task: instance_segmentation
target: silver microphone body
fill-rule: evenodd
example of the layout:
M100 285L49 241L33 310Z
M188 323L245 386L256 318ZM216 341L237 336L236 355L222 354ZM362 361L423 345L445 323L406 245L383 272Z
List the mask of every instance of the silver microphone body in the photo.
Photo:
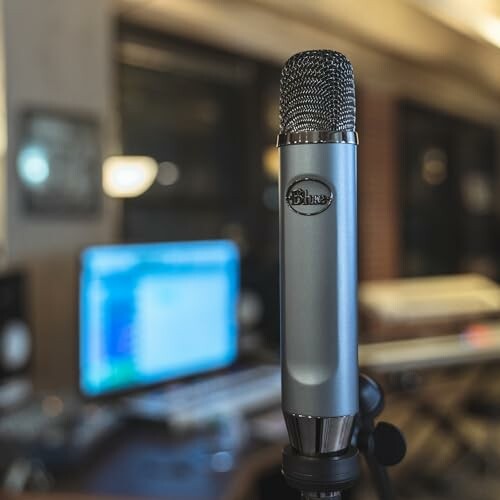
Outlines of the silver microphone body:
M357 135L353 132L349 134L331 133L327 142L304 143L304 139L315 134L304 132L295 135L296 142L283 140L280 146L280 288L281 314L282 407L292 447L305 456L339 452L349 447L354 420L358 410L357 296Z

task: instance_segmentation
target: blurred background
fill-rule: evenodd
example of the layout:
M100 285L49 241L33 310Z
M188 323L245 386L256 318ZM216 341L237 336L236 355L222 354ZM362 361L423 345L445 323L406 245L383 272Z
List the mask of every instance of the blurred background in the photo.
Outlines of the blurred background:
M331 48L345 53L354 65L357 89L360 318L360 363L363 371L373 375L386 390L386 408L381 418L401 426L409 445L406 459L390 471L399 499L499 499L500 393L498 383L500 352L500 3L496 0L391 0L346 2L325 0L1 0L0 9L0 498L73 499L99 498L242 499L298 498L284 484L280 473L281 449L287 439L280 411L279 350L277 137L280 67L292 53L313 48ZM367 473L348 498L363 500L376 498Z

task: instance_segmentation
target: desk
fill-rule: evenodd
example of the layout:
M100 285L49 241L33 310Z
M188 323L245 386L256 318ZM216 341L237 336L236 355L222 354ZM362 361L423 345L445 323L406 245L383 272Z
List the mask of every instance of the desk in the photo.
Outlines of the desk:
M55 494L16 497L0 496L0 500L191 500L274 500L278 498L298 499L298 492L285 492L279 473L282 444L252 441L244 447L235 459L235 466L227 472L215 472L211 466L211 458L221 444L212 433L201 433L173 436L162 426L129 423L102 444L89 461L77 470L62 472L57 478ZM409 453L402 466L390 471L400 488L403 483L409 492L420 478L414 474L428 464L429 450L436 450L435 436L439 436L439 451L455 452L456 435L442 428L440 419L419 410L423 398L444 413L454 418L462 418L461 403L470 390L477 387L477 368L469 367L463 374L440 372L430 375L419 394L389 394L387 408L384 418L401 426L408 437ZM427 471L436 471L438 466L444 468L450 463L439 458ZM361 481L360 487L369 492L371 484L367 481ZM480 441L473 444L479 453L482 445ZM272 475L272 480L263 483L262 477ZM490 381L495 386L496 376Z
M498 321L485 323L471 327L462 333L435 337L429 337L360 345L359 352L360 368L379 373L386 373L413 370L425 370L450 366L463 366L500 360L500 323Z
M60 492L73 492L88 495L107 495L122 498L191 500L202 498L206 500L224 499L241 500L249 497L249 493L258 481L259 476L275 468L278 477L283 443L267 443L251 440L240 450L225 450L223 440L215 432L175 436L170 435L162 425L131 423L125 426L99 448L95 455L77 470L63 471L56 475L56 489ZM218 459L235 461L232 467L219 464L219 472L213 461Z
M56 493L42 496L12 497L12 500L95 500L124 499L151 500L161 498L167 500L236 500L285 498L294 499L297 493L286 489L280 478L279 472L283 442L278 437L274 442L252 439L239 450L232 450L226 439L213 431L173 435L162 425L128 422L105 441L91 458L77 468L62 470L55 474ZM471 447L470 440L453 430L460 426L452 421L461 415L462 401L469 392L483 386L477 379L479 368L471 366L460 377L460 385L456 373L440 376L446 384L436 384L439 380L431 379L421 395L416 393L389 395L387 420L397 423L404 429L413 428L408 434L411 449L404 465L414 464L416 469L422 461L417 449L417 443L426 443L438 429L462 444ZM384 374L409 368L421 370L452 365L460 366L500 359L500 336L495 333L481 339L478 345L461 335L446 337L434 340L428 339L361 346L360 359L362 368ZM260 478L271 473L275 490L266 485L265 498L256 493L261 487ZM218 452L223 452L222 459L233 461L232 466L214 467L214 460ZM415 433L424 430L429 437L417 438ZM0 496L0 500L11 500L11 497Z

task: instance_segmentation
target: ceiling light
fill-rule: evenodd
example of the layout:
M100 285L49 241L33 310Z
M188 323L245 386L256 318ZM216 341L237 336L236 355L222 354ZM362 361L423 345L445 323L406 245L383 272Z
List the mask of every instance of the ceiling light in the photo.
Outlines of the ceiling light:
M490 15L482 17L481 22L478 26L478 29L483 37L491 43L495 45L500 48L500 18Z
M158 172L158 164L154 159L146 156L112 156L105 160L103 167L103 189L106 194L111 197L122 198L136 197L144 193L153 184Z

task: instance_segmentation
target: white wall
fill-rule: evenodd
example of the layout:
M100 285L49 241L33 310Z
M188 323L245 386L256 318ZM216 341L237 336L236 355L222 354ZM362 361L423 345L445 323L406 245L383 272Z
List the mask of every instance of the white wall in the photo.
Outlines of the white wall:
M24 213L15 168L15 158L19 119L24 110L32 108L78 112L95 116L102 124L104 152L109 152L112 135L113 89L113 19L112 6L110 0L3 0L3 22L4 66L6 89L5 98L7 113L8 162L7 173L6 227L5 236L9 262L21 262L58 253L73 254L89 243L106 242L114 238L116 223L116 204L103 196L100 214L88 218L38 217Z
M113 241L118 231L119 204L102 196L101 213L83 218L72 217L32 216L23 211L20 188L15 167L16 145L19 140L20 117L25 110L34 109L56 110L92 115L101 123L103 154L114 153L114 53L114 16L111 0L0 0L0 264L27 270L29 317L35 340L34 379L37 386L44 389L59 388L74 388L76 383L77 303L77 256L82 247L90 244Z

